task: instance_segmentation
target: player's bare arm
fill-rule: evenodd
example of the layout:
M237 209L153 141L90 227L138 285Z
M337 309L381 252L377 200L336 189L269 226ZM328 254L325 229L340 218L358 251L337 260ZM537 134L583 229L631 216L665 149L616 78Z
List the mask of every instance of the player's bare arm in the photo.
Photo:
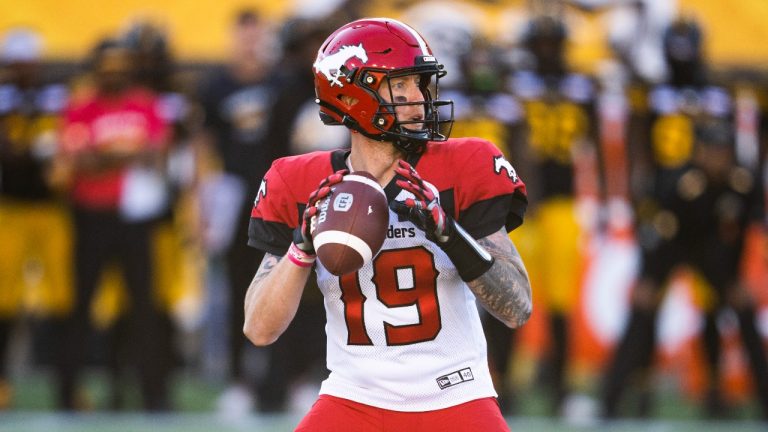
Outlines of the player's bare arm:
M311 267L300 267L291 262L288 258L266 253L258 270L248 289L245 299L245 314L244 333L252 343L258 346L268 345L274 342L285 330L293 319L297 311L303 290L311 271Z
M508 326L514 328L523 325L530 317L532 310L532 295L528 275L522 260L516 248L507 235L504 229L500 229L499 231L482 239L478 240L478 244L487 250L494 258L494 263L489 270L476 279L466 283L486 310Z
M316 257L312 236L312 225L318 210L316 203L330 194L332 186L341 182L348 170L340 170L322 180L315 191L311 193L298 227L294 230L292 242L285 256L281 257L270 253L266 254L246 294L244 334L256 345L267 345L273 343L286 329L296 314L304 287L308 279Z

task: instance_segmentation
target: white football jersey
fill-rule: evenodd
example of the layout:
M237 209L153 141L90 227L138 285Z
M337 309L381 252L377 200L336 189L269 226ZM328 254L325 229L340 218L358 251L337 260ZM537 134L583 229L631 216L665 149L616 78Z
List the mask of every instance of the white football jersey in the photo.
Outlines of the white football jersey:
M389 210L389 226L383 247L373 259L357 272L338 277L329 273L318 260L316 267L318 285L324 297L327 320L327 365L330 373L319 392L395 411L425 411L445 408L480 398L496 396L487 364L486 343L474 296L459 276L455 267L446 254L412 223ZM525 188L512 167L490 143L473 138L429 145L426 152L411 162L422 177L430 182L444 209L476 238L486 237L504 227L510 230L521 224L525 205ZM305 200L323 178L344 167L345 151L315 153L278 160L267 174L253 209L249 244L275 254L284 254L290 243L290 233L298 224L303 207L297 196ZM389 201L402 200L413 195L397 186L393 180L385 189Z
M398 411L423 411L443 408L483 397L496 396L487 365L486 344L473 294L461 280L447 255L410 222L398 222L398 215L391 211L388 237L378 255L358 272L340 278L329 273L320 263L317 267L318 284L324 296L327 316L327 367L332 372L322 386L321 393L355 400L362 403ZM398 201L413 196L409 192L401 191Z

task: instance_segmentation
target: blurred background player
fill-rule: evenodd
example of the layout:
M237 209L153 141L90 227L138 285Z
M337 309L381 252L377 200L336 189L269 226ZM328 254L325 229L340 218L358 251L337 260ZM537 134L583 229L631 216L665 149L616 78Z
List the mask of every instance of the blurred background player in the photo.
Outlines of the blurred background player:
M504 154L507 159L517 164L517 156L512 152L515 134L521 133L521 125L523 118L523 109L517 99L507 90L507 79L510 73L509 64L505 62L501 48L479 35L474 35L468 48L458 59L460 79L454 80L454 85L442 93L445 97L455 102L455 121L451 133L455 137L480 137L494 143ZM514 412L511 376L511 360L514 331L501 324L489 314L481 313L488 344L489 360L502 411L506 414ZM524 244L526 240L519 240Z
M144 409L155 411L169 409L168 376L170 365L166 338L155 334L157 330L165 328L159 306L155 300L153 280L155 264L152 257L152 235L159 216L168 207L163 177L166 146L167 124L157 115L157 99L154 93L133 81L133 52L121 41L109 39L102 42L94 49L90 62L93 86L84 89L71 100L65 115L61 138L60 158L70 171L69 195L72 203L75 234L75 304L73 312L63 327L59 365L59 406L66 410L84 409L84 402L79 395L80 374L86 357L91 324L91 303L104 271L109 264L118 264L129 295L127 339L132 342L126 354L138 371Z
M204 240L213 265L225 268L228 304L229 372L232 385L227 396L236 398L249 405L256 378L247 374L242 361L246 340L242 333L244 294L253 276L252 270L262 260L262 252L247 246L250 200L257 195L260 181L274 159L289 153L288 140L277 140L269 135L280 74L275 73L274 64L279 47L274 38L267 22L253 10L242 10L236 14L231 29L231 52L229 62L225 67L216 70L203 80L197 94L204 110L204 138L215 156L220 162L220 174L208 180L203 199L210 211L203 214L204 221L209 224ZM270 410L270 399L279 395L261 394L260 406Z
M167 352L163 355L171 368L179 364L181 352L175 343L176 324L184 324L190 308L189 304L196 295L199 302L202 271L192 269L195 257L199 257L199 246L196 242L196 213L190 205L190 193L196 179L196 163L193 147L190 143L190 132L194 127L192 106L188 94L191 89L182 87L175 70L174 60L166 33L160 26L148 20L141 20L132 23L119 37L118 42L128 50L133 61L130 80L156 97L155 113L167 127L165 154L155 170L153 182L145 184L144 188L157 188L163 191L163 203L151 216L150 251L153 264L152 285L152 296L162 314L154 335ZM110 408L117 410L126 408L126 360L130 360L128 353L133 342L128 327L130 317L128 304L118 300L126 297L125 282L117 268L110 268L105 274L95 303L102 309L100 326L107 330L107 363L110 367L113 382Z
M51 185L54 175L52 162L55 154L61 112L67 102L67 90L64 85L49 81L43 76L40 61L44 42L40 35L27 28L15 28L3 34L0 49L0 235L3 245L0 249L0 357L0 409L8 407L11 400L11 389L7 374L8 350L14 326L26 311L39 318L64 316L69 310L72 284L69 261L71 240L69 221L64 206Z
M522 108L521 121L511 136L509 155L519 168L520 175L529 180L530 222L524 235L513 236L531 269L536 301L544 308L538 311L547 315L550 337L549 347L540 366L540 377L549 389L552 413L560 414L568 392L567 375L567 360L569 356L569 320L578 302L583 262L583 251L586 235L584 231L589 225L577 218L577 203L591 197L593 209L600 192L597 185L595 97L596 93L591 80L586 76L569 71L565 56L567 34L564 22L555 15L539 15L530 20L522 35L522 43L526 56L511 77L509 85L513 95ZM492 319L485 323L491 340L489 349L497 363L502 381L508 381L508 366L511 340L511 331L499 327ZM556 242L543 240L556 237ZM584 189L583 184L588 184L591 189Z
M714 293L714 303L705 309L704 326L704 343L710 378L710 388L706 407L709 415L721 415L724 410L719 389L720 337L717 327L717 312L725 303L736 309L756 381L764 383L767 377L764 354L755 328L753 312L739 278L740 261L747 226L762 210L759 174L740 166L733 156L734 118L732 98L726 89L711 84L707 77L702 49L702 32L697 23L683 17L670 24L663 35L663 49L667 70L667 81L650 89L644 116L632 116L643 124L630 128L629 144L631 192L637 221L636 236L642 252L640 274L632 295L629 320L604 377L602 392L604 416L611 417L618 415L625 386L634 378L639 393L638 414L646 417L651 411L651 382L649 378L656 345L656 318L666 285L675 270L685 263L701 275ZM765 407L767 385L763 384L758 393Z

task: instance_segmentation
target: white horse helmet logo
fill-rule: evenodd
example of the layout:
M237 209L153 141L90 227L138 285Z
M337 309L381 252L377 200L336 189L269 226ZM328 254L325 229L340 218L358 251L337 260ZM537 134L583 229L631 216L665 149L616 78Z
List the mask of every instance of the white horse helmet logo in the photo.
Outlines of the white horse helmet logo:
M347 45L343 46L335 53L318 60L313 64L315 71L323 74L331 84L331 86L336 85L343 88L343 83L338 79L344 76L341 68L349 59L356 57L363 63L367 63L368 59L367 53L363 47L362 42L357 45Z
M516 172L511 163L506 160L503 155L499 155L494 157L494 170L496 174L501 174L502 170L506 170L506 173L513 183L517 183L518 177Z

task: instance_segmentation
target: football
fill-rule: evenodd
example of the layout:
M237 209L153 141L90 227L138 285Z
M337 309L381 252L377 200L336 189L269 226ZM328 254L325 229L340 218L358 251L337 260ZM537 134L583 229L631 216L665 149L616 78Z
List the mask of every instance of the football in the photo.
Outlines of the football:
M377 254L385 240L389 217L389 209L385 193L372 174L362 171L356 171L345 176L342 182L333 187L331 195L317 203L318 209L313 234L313 241L318 259L329 272L338 276L357 271Z

